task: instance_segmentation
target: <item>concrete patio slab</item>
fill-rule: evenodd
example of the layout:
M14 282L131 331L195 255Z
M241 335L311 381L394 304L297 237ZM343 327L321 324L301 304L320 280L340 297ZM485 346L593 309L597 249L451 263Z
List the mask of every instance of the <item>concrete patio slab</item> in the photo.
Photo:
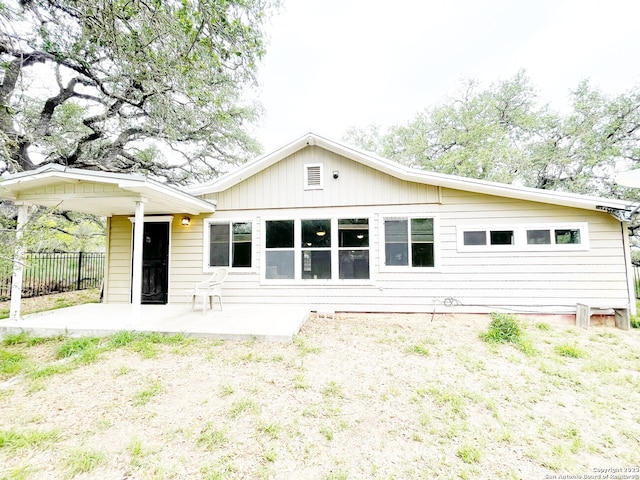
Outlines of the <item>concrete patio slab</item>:
M224 312L215 307L203 313L201 309L192 311L190 304L167 305L142 305L137 313L130 304L84 304L71 307L28 315L17 321L7 319L0 321L0 336L25 331L37 336L51 336L61 334L73 336L109 336L121 330L170 334L182 333L183 335L235 340L248 340L252 339L268 341L291 342L311 313L307 307L299 306L259 305L224 305Z

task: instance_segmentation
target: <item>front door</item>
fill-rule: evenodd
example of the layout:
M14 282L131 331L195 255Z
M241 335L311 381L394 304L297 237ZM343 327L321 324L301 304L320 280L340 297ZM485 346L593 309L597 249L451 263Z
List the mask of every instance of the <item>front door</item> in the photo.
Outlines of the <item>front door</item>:
M168 264L169 242L169 222L144 222L143 245L142 288L141 297L142 304L166 304L168 296Z

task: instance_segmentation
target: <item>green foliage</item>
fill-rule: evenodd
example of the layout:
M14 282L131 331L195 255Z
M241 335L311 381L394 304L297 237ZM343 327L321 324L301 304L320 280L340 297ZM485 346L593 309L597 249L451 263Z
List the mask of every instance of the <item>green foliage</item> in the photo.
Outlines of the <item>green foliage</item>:
M39 155L51 161L82 168L148 173L176 182L211 179L226 162L239 163L259 148L246 132L247 123L256 119L258 109L242 101L243 88L255 83L258 63L265 53L264 25L278 1L246 0L185 0L177 2L114 2L106 0L59 0L51 2L7 3L0 18L0 43L3 47L4 73L0 113L0 153L10 170L30 170L36 165L30 156L36 144ZM169 161L162 154L166 151L178 152L182 161ZM61 69L58 82L52 82L57 68ZM35 75L30 72L36 64L41 68ZM19 81L26 74L31 81Z
M557 354L563 356L573 358L580 358L585 356L585 352L575 345L567 344L562 344L561 345L557 345L554 349Z
M632 328L640 328L640 317L636 316L632 316L630 319L630 323Z
M480 462L481 457L481 453L479 449L473 445L465 444L457 450L456 454L458 458L460 458L463 462L471 464Z
M2 342L3 346L11 346L23 344L28 346L35 345L41 342L35 340L44 340L44 337L32 337L30 333L23 331L16 334L8 334L3 337ZM34 341L34 343L31 342Z
M521 341L523 334L523 328L519 320L514 316L510 314L498 313L494 312L490 314L491 322L488 331L481 334L481 337L484 341L494 343L510 343L517 344Z
M0 380L16 375L24 369L27 362L27 357L21 353L8 351L0 348Z
M430 352L428 348L423 344L414 344L407 348L407 352L410 353L416 354L422 356L429 356Z
M5 448L13 451L23 448L31 448L36 447L41 448L50 444L58 440L60 434L56 431L42 431L38 430L18 431L14 429L9 430L0 430L0 449Z
M67 467L69 477L73 477L82 473L88 473L107 461L107 457L104 453L100 452L84 450L79 449L72 452L65 460L65 464Z
M74 356L76 356L88 363L96 358L98 351L98 344L100 339L95 337L81 337L79 338L72 338L68 339L61 345L60 345L56 351L56 356L58 359L67 358Z
M509 314L492 312L490 315L491 321L489 328L486 332L481 333L480 338L486 342L491 343L510 343L527 355L535 355L537 352L524 333L524 328L521 322L513 315Z
M465 81L455 97L426 109L404 124L393 126L384 131L377 125L349 131L346 139L356 145L400 162L427 170L507 183L517 182L526 186L601 195L620 196L627 192L614 184L611 172L617 168L627 169L640 159L640 138L637 134L640 123L640 87L616 97L607 96L586 82L580 83L571 95L571 109L566 113L552 112L544 100L537 97L536 90L522 70L509 79L482 88L477 81Z

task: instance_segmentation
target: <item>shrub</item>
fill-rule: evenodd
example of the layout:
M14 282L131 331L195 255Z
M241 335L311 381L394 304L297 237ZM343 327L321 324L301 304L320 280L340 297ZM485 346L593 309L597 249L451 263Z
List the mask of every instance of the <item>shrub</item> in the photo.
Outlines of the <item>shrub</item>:
M492 343L507 343L520 344L522 340L523 329L520 322L514 315L501 313L491 312L490 317L492 320L490 325L488 331L481 334L481 337L484 341Z
M490 343L510 343L527 355L534 355L538 352L528 339L524 336L524 328L520 321L513 315L509 314L492 312L489 316L492 320L487 331L480 334L481 339Z
M632 316L630 320L631 326L633 328L640 328L640 317L636 316Z

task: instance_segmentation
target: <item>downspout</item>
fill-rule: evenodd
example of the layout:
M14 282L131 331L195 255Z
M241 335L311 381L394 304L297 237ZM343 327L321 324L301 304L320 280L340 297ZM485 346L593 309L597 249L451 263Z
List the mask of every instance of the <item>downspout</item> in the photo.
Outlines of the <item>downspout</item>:
M628 222L620 221L623 244L624 259L628 290L629 310L630 315L635 316L637 313L637 306L636 304L634 278L633 271L631 267L629 234L628 231Z

